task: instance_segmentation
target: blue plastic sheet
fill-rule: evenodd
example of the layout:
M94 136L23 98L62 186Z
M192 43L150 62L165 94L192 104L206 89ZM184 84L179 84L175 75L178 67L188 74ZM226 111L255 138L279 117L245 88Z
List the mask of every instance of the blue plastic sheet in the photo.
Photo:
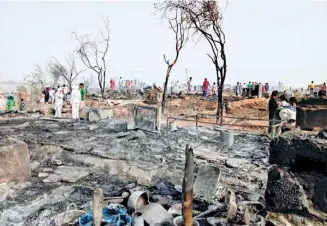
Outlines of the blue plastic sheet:
M126 208L121 208L118 206L112 206L114 207L107 206L109 207L103 209L102 225L109 226L119 226L130 225L131 223L131 218L126 212ZM90 211L84 215L79 218L79 226L93 226L92 220L93 220L92 212Z

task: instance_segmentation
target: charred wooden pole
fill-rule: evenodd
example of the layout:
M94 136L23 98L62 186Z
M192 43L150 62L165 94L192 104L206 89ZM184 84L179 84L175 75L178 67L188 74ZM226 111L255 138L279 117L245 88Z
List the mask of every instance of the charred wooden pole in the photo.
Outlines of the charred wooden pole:
M193 149L187 145L186 144L185 157L185 168L183 182L183 213L184 225L187 226L192 226L193 224L192 213L193 183Z
M98 188L96 188L93 193L92 202L92 207L93 225L96 226L100 226L102 222L103 207L104 197L102 189Z

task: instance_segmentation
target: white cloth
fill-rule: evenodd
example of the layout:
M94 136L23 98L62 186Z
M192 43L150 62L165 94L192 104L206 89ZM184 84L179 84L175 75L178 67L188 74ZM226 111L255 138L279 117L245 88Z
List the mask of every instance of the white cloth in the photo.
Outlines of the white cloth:
M49 91L49 95L50 99L49 97L49 102L53 104L55 101L55 90L51 89Z
M55 117L59 117L59 118L61 117L63 102L63 96L64 96L62 92L62 89L58 89L57 93L55 95Z
M72 118L74 119L78 119L79 117L79 110L81 101L81 97L80 92L77 86L73 86L72 89L71 97L72 113Z
M281 102L281 106L284 107L286 107L290 105L287 101L286 102L285 100Z
M296 120L296 111L294 111L288 108L285 108L281 110L279 114L280 117L282 122L285 122L284 126L287 127L294 127L296 126L296 122L289 123L289 120Z

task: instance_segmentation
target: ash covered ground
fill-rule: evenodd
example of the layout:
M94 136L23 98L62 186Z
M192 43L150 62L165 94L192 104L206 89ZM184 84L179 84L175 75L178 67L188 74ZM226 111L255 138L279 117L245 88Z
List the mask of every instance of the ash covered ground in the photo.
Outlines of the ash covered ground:
M89 210L91 206L92 192L97 185L102 188L106 197L120 196L124 191L130 192L134 189L144 189L149 191L152 195L156 194L156 189L152 187L161 182L173 186L182 184L185 159L185 145L190 144L194 149L196 167L209 162L219 166L221 170L221 174L218 191L215 199L218 200L225 196L227 188L236 191L250 191L263 195L267 181L269 140L265 136L247 133L235 133L235 143L233 149L229 150L222 147L219 137L220 132L212 129L203 127L199 128L199 140L196 139L196 130L194 126L179 127L178 131L169 133L169 146L167 132L164 127L160 136L138 130L133 130L125 132L114 132L112 122L108 121L93 123L84 121L76 122L64 119L56 120L37 118L30 119L26 118L0 121L0 134L2 138L8 136L27 142L30 152L32 176L31 181L4 184L0 184L0 225L55 225L54 220L58 214L65 211L68 203L76 203L79 209ZM167 209L173 204L181 202L180 195L173 197L163 195ZM195 211L204 211L208 204L202 203L194 207Z

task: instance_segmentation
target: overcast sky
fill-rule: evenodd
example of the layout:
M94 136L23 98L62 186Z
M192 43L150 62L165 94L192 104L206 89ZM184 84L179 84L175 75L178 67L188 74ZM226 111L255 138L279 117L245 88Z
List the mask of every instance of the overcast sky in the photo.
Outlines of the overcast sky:
M71 40L71 32L75 30L79 34L87 33L98 37L97 26L102 26L101 16L106 16L110 19L111 41L107 60L109 71L109 76L115 78L140 79L149 83L154 82L161 83L165 75L166 66L163 60L164 53L172 58L174 53L174 35L170 30L162 26L159 17L154 15L153 2L149 1L63 2L6 2L0 1L0 80L12 80L19 81L23 80L23 74L33 71L35 63L43 65L53 56L64 62L69 53L76 48L76 42ZM227 83L254 81L276 83L280 80L291 87L307 86L310 79L319 82L327 81L327 1L293 0L229 0L228 6L224 11L224 28L226 35L227 61ZM186 81L185 70L188 67L188 75L193 77L196 82L200 82L206 77L211 81L215 80L214 67L206 53L211 51L204 39L195 46L195 40L191 40L183 50L179 60L171 75L172 80ZM92 72L86 71L83 76L89 77Z

